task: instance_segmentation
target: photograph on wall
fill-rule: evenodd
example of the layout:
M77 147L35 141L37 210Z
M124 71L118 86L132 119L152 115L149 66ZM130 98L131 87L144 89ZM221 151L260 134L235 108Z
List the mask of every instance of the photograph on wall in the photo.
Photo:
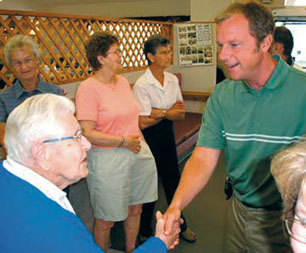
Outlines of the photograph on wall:
M211 24L179 24L177 27L178 31L177 32L179 61L179 65L182 66L211 65L212 65L213 61L213 52L212 29Z

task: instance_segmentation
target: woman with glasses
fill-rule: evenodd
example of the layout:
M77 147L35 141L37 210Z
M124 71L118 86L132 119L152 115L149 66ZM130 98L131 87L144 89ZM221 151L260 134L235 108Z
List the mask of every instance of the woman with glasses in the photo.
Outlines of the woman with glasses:
M4 47L4 54L7 63L14 72L17 78L13 85L0 94L0 160L1 158L1 145L4 146L4 131L7 118L11 111L26 99L34 95L45 93L51 93L61 95L62 93L61 89L55 85L46 82L42 80L38 72L38 69L40 61L40 53L38 45L34 42L32 38L26 35L19 34L12 37ZM3 155L5 158L5 150L3 150Z
M272 173L275 178L283 199L283 206L284 204L283 215L285 232L291 236L291 246L295 253L306 252L306 139L304 138L296 144L282 151L275 155L272 161L271 168Z
M144 53L149 63L149 67L146 71L136 82L133 88L133 93L140 106L140 115L139 119L141 128L144 136L154 156L156 163L159 177L161 178L166 197L167 203L170 204L179 182L180 177L174 132L173 127L173 121L185 119L185 108L177 77L171 73L164 71L171 65L172 57L172 52L170 40L160 35L153 35L144 43ZM142 241L151 236L153 232L151 226L155 204L155 201L144 205L141 217L140 234L140 240ZM182 216L184 222L181 226L181 235L186 241L193 242L197 239L194 232L188 228L184 216Z
M117 38L109 33L98 32L91 36L85 47L88 60L93 70L93 75L80 84L76 96L77 117L82 127L83 133L91 143L93 147L88 153L88 160L89 174L87 181L95 219L93 232L96 242L106 251L109 245L110 231L116 221L124 221L126 252L131 252L135 247L136 238L139 230L140 215L143 203L151 202L157 200L157 175L154 159L149 148L143 139L138 124L139 107L133 96L128 82L123 76L116 74L122 70L121 60L122 56Z

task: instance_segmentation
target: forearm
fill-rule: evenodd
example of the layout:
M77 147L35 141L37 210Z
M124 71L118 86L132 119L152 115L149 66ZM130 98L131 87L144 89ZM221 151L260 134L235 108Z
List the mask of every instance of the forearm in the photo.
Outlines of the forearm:
M166 118L173 121L180 120L184 120L185 118L185 110L179 109L171 109L166 111L165 118Z
M186 164L182 174L180 182L175 194L172 202L169 208L177 208L182 211L194 198L207 184L217 164L220 153L220 150L214 150L209 148L203 147L196 147L191 157Z
M140 127L142 130L151 126L158 124L162 119L163 118L156 118L156 119L149 116L140 116L139 119L139 123Z
M123 144L123 137L119 135L107 134L101 132L96 130L88 130L90 131L83 130L83 133L86 138L93 144L98 146L109 147L118 147Z

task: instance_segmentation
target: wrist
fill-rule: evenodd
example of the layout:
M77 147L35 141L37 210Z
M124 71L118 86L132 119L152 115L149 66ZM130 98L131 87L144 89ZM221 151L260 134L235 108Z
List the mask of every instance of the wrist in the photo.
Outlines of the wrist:
M120 144L119 142L118 148L123 147L123 146L125 143L125 138L123 135L121 138Z

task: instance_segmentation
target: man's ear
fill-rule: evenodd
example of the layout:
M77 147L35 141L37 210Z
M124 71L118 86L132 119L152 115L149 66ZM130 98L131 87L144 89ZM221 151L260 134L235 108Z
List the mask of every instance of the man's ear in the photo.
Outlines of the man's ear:
M40 143L36 142L38 143L33 143L31 147L31 153L33 158L38 161L44 161L48 159L48 152L47 145L42 144L44 143Z
M48 146L38 142L33 144L32 143L31 152L33 159L38 166L40 168L44 170L44 171L48 171L50 169L49 162L49 151Z
M264 52L268 52L270 49L273 43L273 38L272 34L270 34L266 35L266 36L261 43L261 48Z

